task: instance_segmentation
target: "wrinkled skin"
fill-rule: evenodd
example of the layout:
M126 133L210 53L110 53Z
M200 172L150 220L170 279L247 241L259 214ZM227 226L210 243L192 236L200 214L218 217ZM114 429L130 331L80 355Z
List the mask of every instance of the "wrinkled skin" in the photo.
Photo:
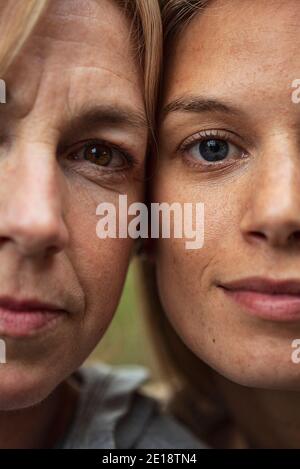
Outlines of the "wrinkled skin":
M135 60L130 32L130 21L115 2L106 0L94 1L54 0L5 78L8 91L7 103L0 106L1 132L0 159L0 296L8 295L17 299L32 298L56 304L65 311L57 320L25 337L13 337L6 335L0 321L0 337L6 340L8 362L0 368L0 410L25 408L41 401L81 364L100 340L112 318L119 300L134 242L129 239L99 239L96 234L96 206L103 201L117 204L119 194L128 194L128 203L140 200L143 194L143 177L147 138L143 93L142 72ZM91 140L105 144L105 152L109 154L109 164L101 164L86 154L84 145Z

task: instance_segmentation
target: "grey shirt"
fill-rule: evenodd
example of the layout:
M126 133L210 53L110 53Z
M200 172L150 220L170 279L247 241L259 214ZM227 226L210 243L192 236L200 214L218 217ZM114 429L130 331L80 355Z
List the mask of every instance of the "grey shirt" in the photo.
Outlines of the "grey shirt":
M138 388L149 378L148 372L144 367L136 366L125 367L109 366L102 363L92 367L82 367L76 373L80 379L79 401L72 424L63 439L57 444L55 448L69 449L73 448L124 449L134 448L155 449L163 448L168 449L174 448L189 449L205 448L205 446L171 416L163 414L157 401L143 394Z

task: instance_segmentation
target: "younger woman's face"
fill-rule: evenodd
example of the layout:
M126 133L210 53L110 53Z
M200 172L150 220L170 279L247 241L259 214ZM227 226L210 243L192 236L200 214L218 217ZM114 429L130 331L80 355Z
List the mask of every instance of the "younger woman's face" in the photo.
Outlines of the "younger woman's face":
M271 388L300 389L300 364L294 363L292 341L300 337L300 105L293 102L292 93L297 94L292 85L295 79L300 78L300 3L296 0L263 2L250 0L216 0L194 18L175 40L166 67L164 96L160 127L160 163L154 187L155 201L187 203L204 202L204 246L200 249L186 250L186 239L162 239L158 241L156 253L158 283L162 302L169 319L184 342L198 357L227 378L244 385Z
M132 239L99 239L95 231L99 220L96 209L101 202L109 202L118 209L119 194L127 194L129 204L142 198L145 153L147 144L147 128L144 104L142 72L136 62L130 22L115 0L56 0L50 2L50 7L5 78L7 87L7 103L0 105L0 336L6 345L6 364L0 364L0 410L15 409L33 404L44 398L85 359L103 335L114 314L122 289L133 245ZM53 308L61 310L57 316L50 313L7 313L7 308L20 305L24 301L50 303Z

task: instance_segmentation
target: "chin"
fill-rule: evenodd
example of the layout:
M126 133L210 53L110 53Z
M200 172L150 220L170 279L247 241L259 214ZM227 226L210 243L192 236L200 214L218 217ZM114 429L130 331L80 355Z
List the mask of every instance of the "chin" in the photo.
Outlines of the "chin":
M0 411L11 411L24 409L38 404L48 397L54 390L60 382L59 377L54 376L46 367L43 370L32 367L28 369L21 365L15 366L11 364L5 364L0 366Z
M226 361L222 362L212 359L207 361L208 365L216 371L220 375L227 380L238 385L253 388L269 390L286 391L300 391L300 364L288 363L282 359L283 354L278 352L270 354L266 353L260 355L252 356L250 360L245 358L242 353L231 351L234 356L227 357Z

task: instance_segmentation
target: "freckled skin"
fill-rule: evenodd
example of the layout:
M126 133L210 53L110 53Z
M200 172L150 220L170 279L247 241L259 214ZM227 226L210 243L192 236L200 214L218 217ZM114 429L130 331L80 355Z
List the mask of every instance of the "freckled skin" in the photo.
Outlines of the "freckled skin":
M188 347L222 376L238 384L256 388L287 390L300 390L299 367L291 362L292 340L300 336L300 325L269 322L252 317L227 298L219 287L219 283L252 276L259 276L285 279L300 278L299 264L300 256L299 244L290 235L300 230L300 182L299 147L300 107L291 102L292 81L299 76L300 3L292 0L287 2L231 1L213 1L202 14L198 14L176 39L166 63L163 107L179 97L195 95L227 102L243 113L238 117L223 113L208 113L172 112L163 119L160 128L160 165L156 174L153 190L154 201L189 203L204 202L205 212L204 248L190 252L185 249L185 239L161 239L156 242L156 265L160 297L167 315L177 332ZM183 155L176 150L184 140L204 129L224 129L238 136L237 144L249 155L246 159L237 158L230 166L218 171L207 171L204 167L187 165L187 153Z
M112 128L105 126L66 139L62 129L82 106L90 106L96 103L112 106L116 104L129 106L145 116L143 95L142 74L132 54L133 46L130 37L130 23L114 1L104 0L56 0L50 2L50 9L40 23L5 78L11 101L0 110L1 132L0 159L0 295L9 294L21 298L34 296L43 301L60 303L71 311L56 327L24 339L5 338L7 346L7 364L1 368L0 391L0 410L17 409L35 404L50 394L54 388L81 364L100 340L112 318L120 297L133 246L131 239L99 239L96 234L96 226L99 218L96 214L96 206L103 201L117 204L119 193L128 195L128 204L142 199L144 164L147 141L147 129ZM115 145L125 145L138 161L135 167L125 172L103 177L92 168L92 163L70 162L67 157L69 149L75 144L89 139L100 139ZM66 150L57 155L57 148L63 142Z

